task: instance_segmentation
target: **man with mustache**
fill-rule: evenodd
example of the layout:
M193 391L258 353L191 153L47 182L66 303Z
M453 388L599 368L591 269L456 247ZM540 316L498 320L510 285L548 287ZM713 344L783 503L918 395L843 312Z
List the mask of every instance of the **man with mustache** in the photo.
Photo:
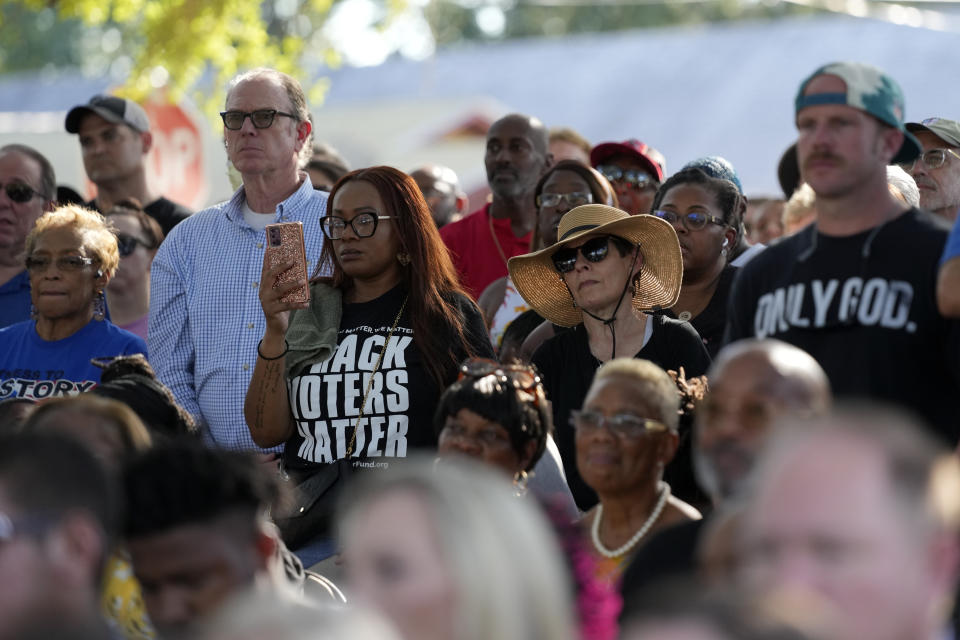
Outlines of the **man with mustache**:
M759 340L749 339L726 347L719 352L708 373L709 393L697 407L693 438L693 462L698 484L709 496L714 507L720 508L733 498L752 467L774 424L785 416L825 415L831 404L831 393L826 375L814 359L802 350L778 340ZM622 588L625 598L658 580L695 571L696 551L709 518L675 526L651 538L638 552L625 573Z
M544 170L552 164L553 158L548 149L548 131L537 118L520 114L510 114L493 123L488 131L484 161L492 199L488 204L458 221L446 225L439 231L459 273L462 286L475 300L491 282L507 275L507 259L529 252L536 223L537 208L534 199L535 187Z
M906 128L916 136L923 148L921 155L913 161L903 163L902 166L914 179L920 191L920 206L951 222L956 220L960 211L960 123L942 118L932 117L917 123L906 123Z
M774 337L797 346L811 354L825 370L837 397L863 396L901 405L918 413L949 443L956 444L960 419L960 403L950 401L960 390L960 323L945 320L936 307L935 276L947 233L932 215L894 200L887 187L886 165L913 161L921 152L921 144L905 127L903 94L896 82L880 70L860 63L839 62L819 68L802 83L796 96L797 156L801 177L815 191L818 215L816 223L770 247L741 269L731 291L726 343L747 337Z

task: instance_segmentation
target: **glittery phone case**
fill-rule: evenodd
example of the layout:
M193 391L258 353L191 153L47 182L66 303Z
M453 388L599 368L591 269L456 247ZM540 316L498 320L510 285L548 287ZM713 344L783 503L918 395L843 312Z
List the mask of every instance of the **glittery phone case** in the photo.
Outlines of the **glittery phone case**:
M278 277L274 287L281 287L299 280L308 281L307 266L303 233L303 226L301 222L288 222L267 225L265 229L267 241L264 260L268 268L286 262L294 261L294 266L281 273ZM280 299L285 302L308 302L310 298L309 286L303 286L292 291Z

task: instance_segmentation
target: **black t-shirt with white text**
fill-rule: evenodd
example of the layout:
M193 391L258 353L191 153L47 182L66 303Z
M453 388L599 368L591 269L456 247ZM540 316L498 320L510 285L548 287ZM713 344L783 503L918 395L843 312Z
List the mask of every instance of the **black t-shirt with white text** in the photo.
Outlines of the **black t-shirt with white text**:
M956 443L960 416L960 322L943 318L936 309L935 290L938 262L948 233L924 211L912 209L883 225L851 236L839 237L818 233L815 224L765 250L740 270L731 293L725 343L748 337L781 339L808 352L824 367L836 396L864 397L905 406L925 418L949 443Z
M285 468L295 471L313 469L345 457L356 425L356 434L351 457L356 459L354 469L387 468L390 458L405 458L416 449L436 448L436 437L431 423L441 390L425 367L412 328L409 303L385 349L386 339L407 294L400 285L376 299L362 303L344 304L335 352L327 360L309 365L288 380L288 394L295 425L294 433L285 445L283 456ZM464 333L477 356L493 357L482 319L474 304L462 296L456 295L451 298L464 317ZM373 376L363 415L359 418L361 403L381 351L384 355L379 368ZM458 363L468 354L457 352Z

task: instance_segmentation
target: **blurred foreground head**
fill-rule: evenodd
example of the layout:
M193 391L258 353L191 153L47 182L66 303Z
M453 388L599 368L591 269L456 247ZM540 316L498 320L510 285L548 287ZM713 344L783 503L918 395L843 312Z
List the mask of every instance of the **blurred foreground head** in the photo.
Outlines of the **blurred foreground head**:
M739 539L743 583L757 592L816 604L832 638L843 640L870 638L874 640L931 640L942 636L957 579L958 547L955 516L960 493L957 461L913 419L889 407L851 406L812 420L783 424L773 435L748 485Z
M362 476L343 496L340 524L341 547L348 578L348 592L352 602L369 605L384 614L407 640L571 640L575 633L569 581L561 553L549 527L534 505L513 495L511 485L497 471L484 468L466 459L451 466L420 459L406 464L393 463L388 471Z

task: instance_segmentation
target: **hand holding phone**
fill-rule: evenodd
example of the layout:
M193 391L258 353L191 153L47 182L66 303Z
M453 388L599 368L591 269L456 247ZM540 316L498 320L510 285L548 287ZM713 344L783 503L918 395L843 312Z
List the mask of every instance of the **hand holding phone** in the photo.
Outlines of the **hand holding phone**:
M307 282L308 278L303 231L303 226L301 222L286 222L267 225L266 229L267 243L264 258L265 269L271 269L283 263L293 263L292 267L280 273L273 284L273 288L281 288L300 281ZM309 285L304 285L294 289L281 297L281 301L287 303L305 303L310 300Z

